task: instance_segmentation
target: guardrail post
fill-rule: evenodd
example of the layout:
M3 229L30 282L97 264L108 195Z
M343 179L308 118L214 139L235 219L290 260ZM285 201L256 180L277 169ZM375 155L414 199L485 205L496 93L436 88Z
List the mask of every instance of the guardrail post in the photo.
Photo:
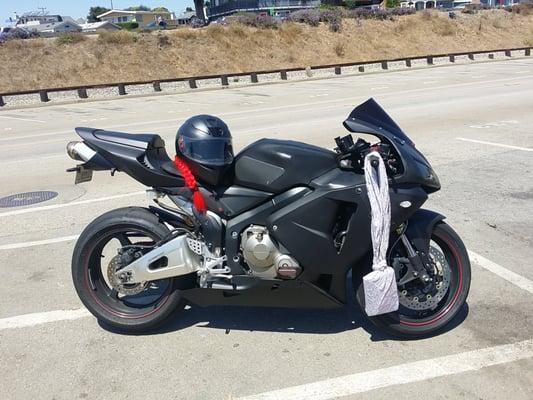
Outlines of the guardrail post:
M362 65L358 67L358 71L360 72L364 72L365 71L364 66L363 67Z
M527 49L525 49L524 54L526 56L530 56L531 54L531 49L529 48Z
M455 63L455 55L449 55L449 62L454 63Z
M335 69L335 75L341 75L342 71L341 72L341 68L340 66L336 66Z
M433 56L427 56L427 64L429 65L433 65Z
M283 70L281 71L280 72L280 76L281 80L287 80L287 71Z
M0 107L2 107L6 105L6 103L4 101L2 96L0 96Z
M251 73L250 78L251 76L251 82L254 83L258 83L258 75L255 73Z
M159 81L155 81L154 83L153 81L153 87L155 92L161 92L162 90L160 84L160 82Z
M43 90L39 92L41 102L49 102L50 100L48 94L48 92Z
M78 97L82 99L87 99L88 97L87 90L84 88L77 90Z
M224 75L223 75L220 77L222 86L228 86L229 84L228 80L228 76Z
M475 57L473 53L469 53L468 56L469 59L471 60L475 60Z
M189 85L191 89L196 89L198 87L197 84L196 79L192 78L190 79L189 80Z
M409 68L412 66L412 62L411 59L406 59L405 62L406 67L410 67Z
M388 62L386 61L382 61L381 64L381 66L383 70L387 70L388 68Z
M126 94L126 89L124 84L118 84L118 91L119 95L126 95L127 93Z
M491 53L489 54L488 55L489 60L490 59L494 59L494 55L495 54Z
M510 57L511 57L511 51L509 50L505 50L505 56Z

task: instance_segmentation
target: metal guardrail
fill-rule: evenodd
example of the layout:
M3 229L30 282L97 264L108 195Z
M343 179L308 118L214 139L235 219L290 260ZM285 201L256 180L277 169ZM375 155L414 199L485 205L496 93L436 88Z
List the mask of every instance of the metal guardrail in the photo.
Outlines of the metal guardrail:
M221 86L229 86L229 77L233 77L250 76L251 83L259 83L259 75L273 74L280 73L280 80L288 80L287 73L292 72L305 71L308 67L294 67L292 68L230 73L165 79L144 81L132 81L112 83L63 87L0 93L0 107L5 106L4 97L22 95L39 94L42 102L50 102L49 93L73 91L77 91L78 97L82 99L88 98L87 89L117 88L119 95L127 95L126 86L143 85L152 85L155 92L162 92L161 83L184 82L188 82L190 89L197 89L197 81L205 80L220 79ZM358 66L359 72L364 72L365 65L380 64L382 69L387 70L390 63L397 62L405 62L405 66L408 68L412 66L412 61L419 60L423 60L429 65L433 65L436 58L448 58L451 63L455 62L456 57L463 56L467 56L471 60L475 60L475 55L488 54L489 59L494 57L494 53L504 53L506 57L512 57L512 52L523 51L525 56L531 56L531 51L533 47L520 47L515 48L436 54L431 55L377 60L331 64L311 66L311 70L316 70L334 68L335 75L342 75L342 67L351 67Z

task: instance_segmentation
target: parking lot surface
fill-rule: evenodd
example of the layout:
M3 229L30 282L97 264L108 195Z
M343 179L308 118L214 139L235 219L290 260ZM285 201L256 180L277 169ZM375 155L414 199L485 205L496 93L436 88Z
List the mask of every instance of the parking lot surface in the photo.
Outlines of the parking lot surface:
M533 92L533 59L518 60L462 65L252 87L51 106L19 110L0 111L0 197L31 191L56 191L58 196L46 202L24 207L0 208L0 295L0 399L151 398L188 399L283 398L341 398L533 399ZM70 260L75 240L86 224L103 212L126 205L147 205L143 187L123 173L95 173L92 182L74 186L74 176L64 171L75 164L65 153L66 142L77 139L73 127L89 126L122 131L159 133L166 141L168 154L174 154L173 141L178 125L191 115L203 113L218 115L230 125L237 150L261 137L286 138L334 148L333 138L345 133L342 123L353 107L373 96L399 124L431 162L442 183L442 190L431 196L425 207L446 214L448 223L460 234L472 256L472 286L467 306L451 329L439 336L417 341L398 341L385 336L371 326L353 304L333 311L191 306L155 333L144 335L123 335L108 331L84 310L74 291L70 275Z

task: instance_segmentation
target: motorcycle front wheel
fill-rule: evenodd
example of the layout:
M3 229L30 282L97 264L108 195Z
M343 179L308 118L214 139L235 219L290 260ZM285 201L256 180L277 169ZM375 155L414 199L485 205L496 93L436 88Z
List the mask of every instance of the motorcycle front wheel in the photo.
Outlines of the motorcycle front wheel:
M125 332L140 332L155 328L171 316L174 311L184 307L176 279L166 279L134 285L121 285L114 280L114 272L123 267L119 253L147 251L169 234L169 230L156 216L146 209L138 207L128 207L111 211L102 215L89 224L79 237L74 250L72 261L72 275L75 288L80 299L90 312L100 321L117 330Z
M399 286L398 290L400 301L400 305L397 312L368 317L373 324L393 336L405 339L416 339L432 336L442 331L454 319L464 306L469 290L471 278L471 269L467 251L461 239L453 229L442 221L435 226L431 237L430 248L430 256L433 265L431 273L436 283L433 291L419 288L416 282L408 286ZM353 273L357 300L363 311L365 308L365 299L361 276ZM397 271L397 280L399 275L402 271Z

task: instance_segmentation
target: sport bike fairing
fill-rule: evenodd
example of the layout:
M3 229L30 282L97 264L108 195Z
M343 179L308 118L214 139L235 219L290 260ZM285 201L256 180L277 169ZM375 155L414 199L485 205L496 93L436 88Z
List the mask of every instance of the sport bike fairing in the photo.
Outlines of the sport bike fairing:
M421 152L416 149L414 143L382 108L375 100L371 98L354 109L343 123L343 124L349 132L371 134L392 145L398 154L402 162L403 170L399 175L394 177L396 183L401 184L419 184L425 189L427 193L432 193L440 189L440 183L438 178L428 161Z

